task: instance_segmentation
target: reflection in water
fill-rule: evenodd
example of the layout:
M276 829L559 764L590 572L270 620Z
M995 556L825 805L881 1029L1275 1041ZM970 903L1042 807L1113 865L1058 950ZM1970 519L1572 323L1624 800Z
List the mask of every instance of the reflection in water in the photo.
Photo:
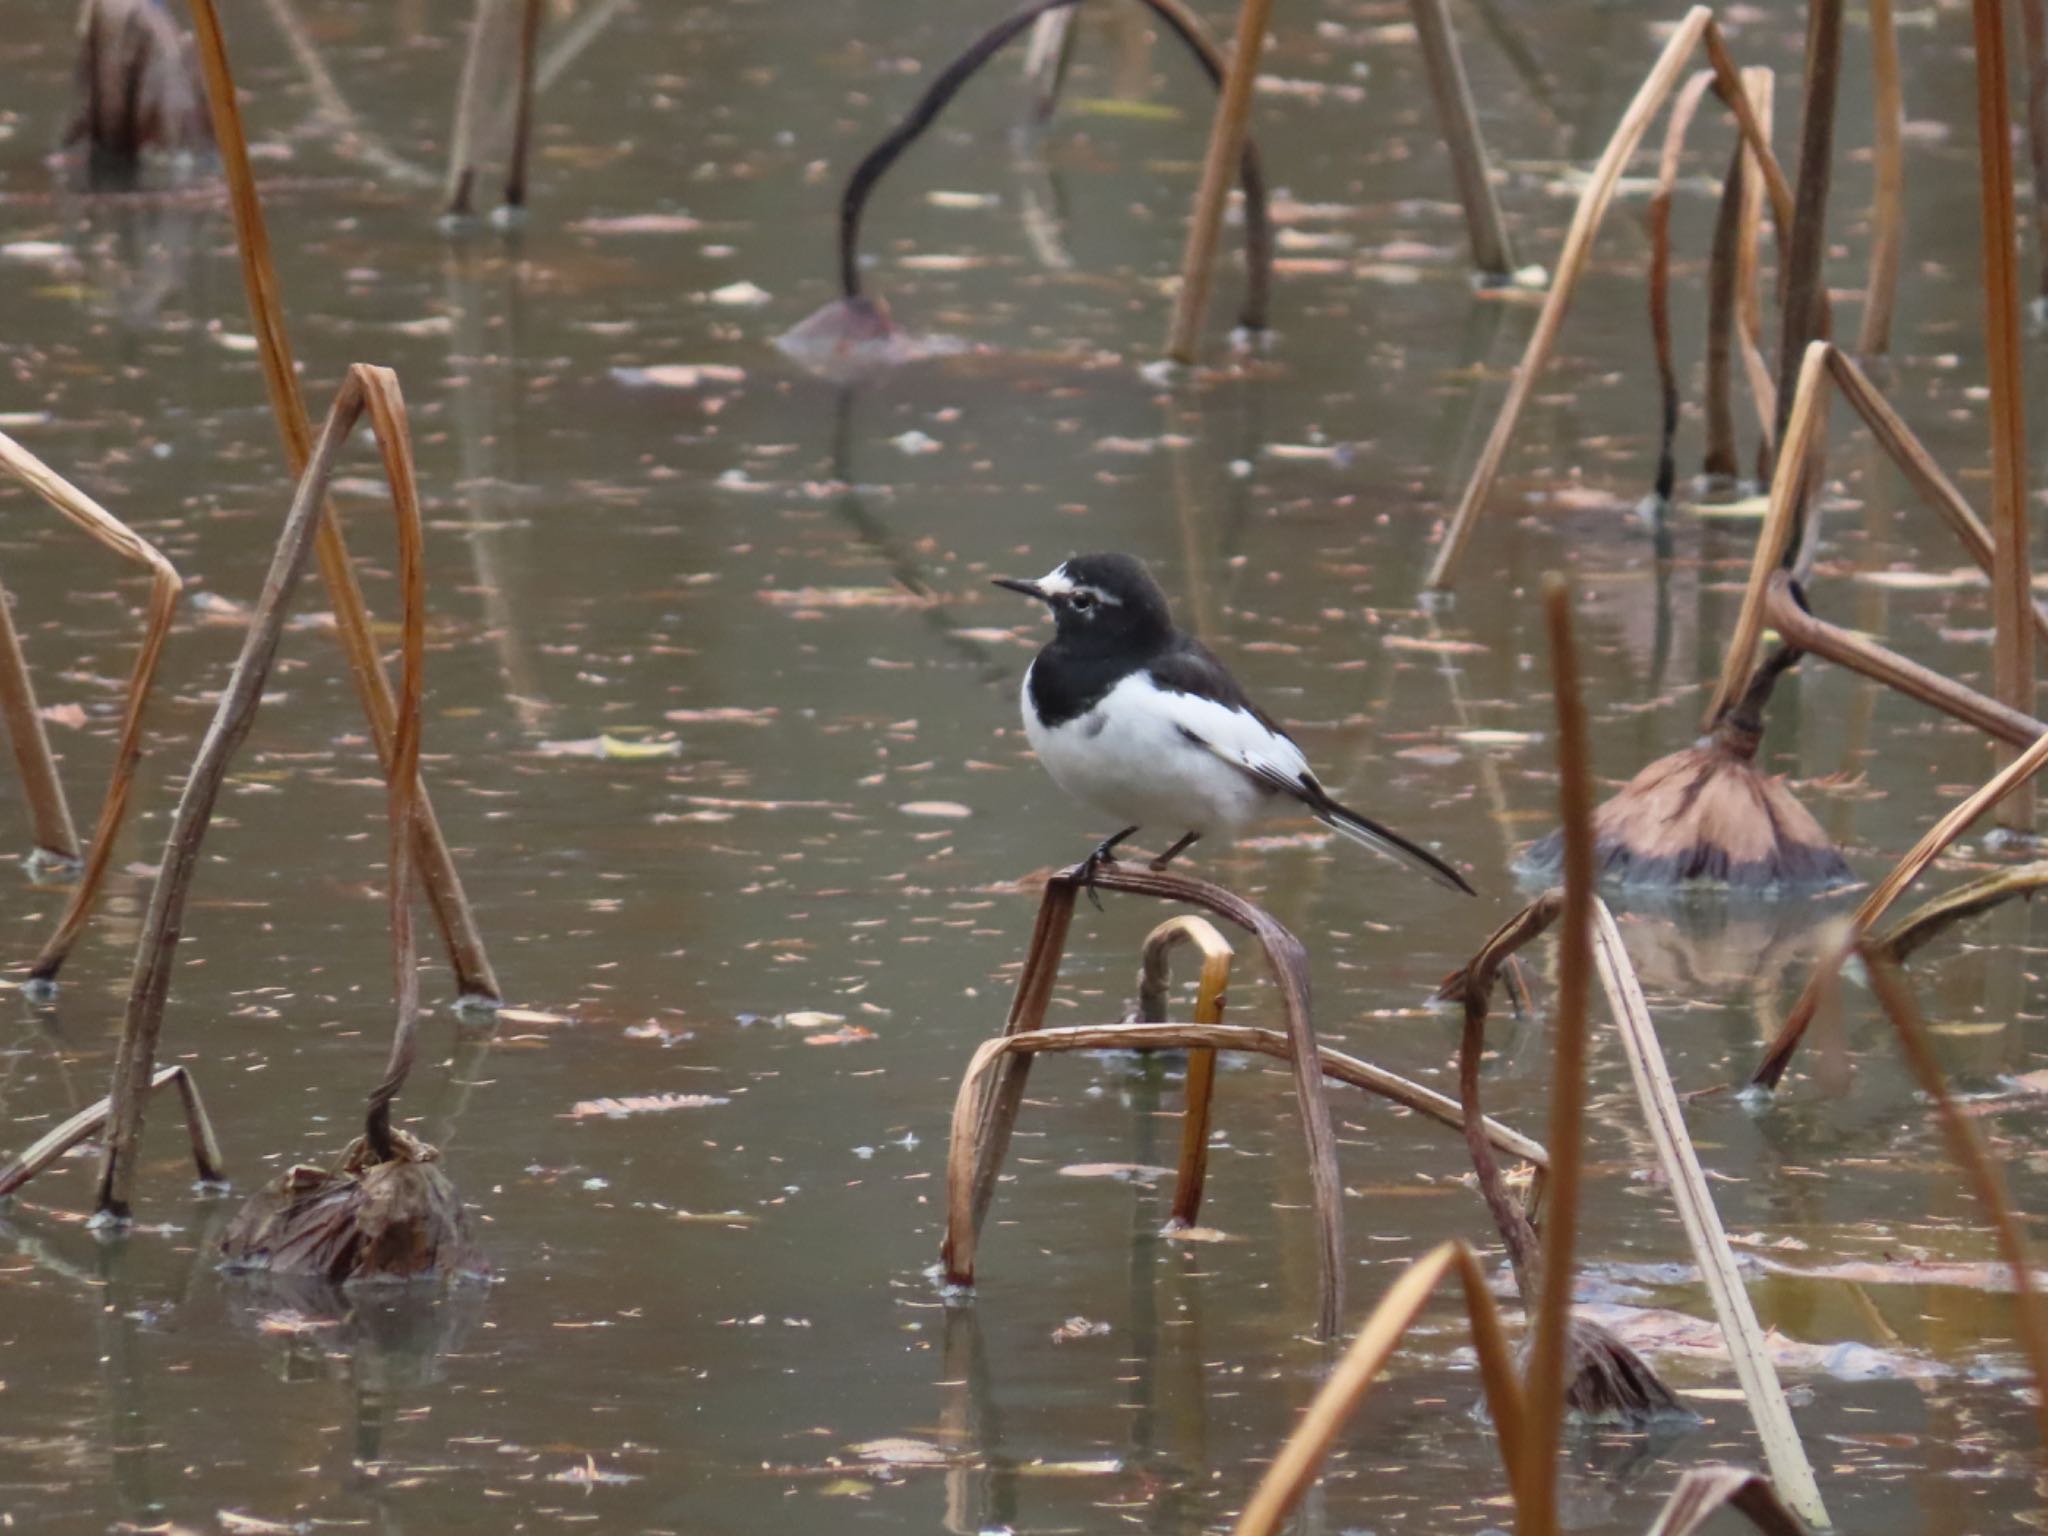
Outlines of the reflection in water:
M1404 898L1381 869L1286 845L1216 859L1309 943L1332 1041L1426 1081L1447 1082L1449 1022L1410 1006L1516 903L1504 855L1549 823L1555 792L1530 595L1542 570L1572 568L1586 593L1598 766L1618 779L1692 740L1757 530L1723 514L1672 518L1668 560L1627 516L1652 455L1636 233L1607 236L1466 591L1424 620L1414 597L1435 524L1533 311L1471 293L1417 49L1394 5L1280 20L1256 109L1286 244L1271 351L1179 375L1150 372L1210 100L1132 6L1091 13L1047 167L1011 165L1015 73L967 93L891 200L880 258L902 318L954 331L976 350L832 389L781 360L767 335L825 300L839 178L958 35L955 6L705 7L544 0L562 35L595 38L544 103L525 249L445 243L429 206L327 130L316 77L258 4L232 38L308 380L376 360L407 380L440 593L428 736L481 913L561 1017L458 1038L448 1081L420 1085L433 1140L480 1079L457 1139L508 1275L482 1323L362 1316L226 1285L175 1236L137 1236L103 1318L97 1254L53 1217L14 1215L75 1277L0 1249L0 1485L51 1536L91 1536L118 1522L215 1529L219 1512L424 1531L573 1522L618 1531L1222 1530L1325 1367L1295 1332L1314 1280L1293 1106L1278 1066L1226 1071L1207 1220L1239 1241L1185 1246L1155 1234L1165 1199L1050 1173L1172 1139L1171 1064L1072 1061L1027 1118L1001 1216L1048 1253L992 1278L944 1339L899 1301L936 1244L949 1087L1015 958L1029 906L1005 881L1081 830L1024 753L1007 696L1031 649L974 579L1029 552L1128 547L1169 578L1192 623L1373 809L1487 861L1489 904L1453 913ZM133 508L204 592L253 594L287 493L219 201L55 198L42 157L70 107L69 8L20 6L0 140L6 416L111 504ZM230 1154L329 1147L333 1087L389 1018L366 859L383 839L346 672L314 645L288 650L251 754L229 787L169 1026L214 1096ZM1635 910L1624 921L1728 1228L1792 1263L1989 1255L1923 1106L1860 987L1843 986L1838 1078L1803 1078L1762 1113L1727 1094L1803 973L1808 915ZM2003 1535L2040 1507L2003 1300L1964 1290L1767 1275L1753 1284L1766 1326L1953 1361L1934 1384L1788 1380L1842 1528ZM1554 253L1572 205L1558 184L1606 138L1657 39L1642 7L1486 0L1461 31L1525 251ZM1322 1533L1505 1526L1504 1491L1448 1305L1419 1330L1306 1517ZM1913 707L1819 667L1778 696L1767 750L1815 799L1867 875L1986 772L1980 744ZM1983 591L1878 459L1837 453L1821 575L1842 612L1951 674L1983 666ZM2041 1102L2004 1080L2043 1065L2037 919L2015 906L1913 961L1940 1048L2011 1158L2016 1200L2042 1207ZM1971 137L1926 133L1908 145L1917 267L1893 396L1944 464L1983 452ZM417 165L437 159L471 6L286 1L357 120ZM48 696L89 723L56 731L68 782L101 782L136 587L85 589L65 540L12 518L1 553ZM1356 1319L1400 1264L1485 1222L1436 1128L1378 1113L1345 1117ZM11 1146L97 1094L133 950L109 933L81 950L55 1049L41 1016L0 1010L0 1083ZM1617 1051L1595 1050L1585 1249L1592 1270L1682 1262ZM240 638L231 607L190 604L171 638L136 810L161 816ZM559 762L522 744L660 720L679 703L753 706L762 724L693 723L680 760ZM1114 1011L1146 913L1082 912L1058 1008L1075 1020ZM972 1455L901 1478L818 1467L818 1451L893 1433L929 1441L941 1408ZM1549 1034L1539 1012L1496 1041L1502 1117L1541 1125ZM1597 1536L1641 1536L1669 1465L1581 1505ZM1672 1459L1756 1458L1738 1407L1707 1402L1717 1423ZM1969 122L1967 70L1916 75L1919 119ZM1799 15L1752 6L1743 57L1797 57ZM174 1119L155 1116L151 1199L183 1206ZM661 363L717 383L622 394L612 370ZM1679 252L1706 251L1715 200L1679 192ZM644 1480L555 1480L632 1442ZM50 895L9 881L0 916L17 939ZM146 826L113 862L138 899L152 878ZM1272 988L1248 967L1231 1016L1268 1022ZM644 1097L693 1107L577 1118L577 1103ZM1844 79L1845 175L1871 115ZM1652 1280L1660 1306L1705 1310L1696 1286ZM1113 1332L1054 1346L1049 1334L1076 1313ZM1697 357L1698 303L1678 302L1680 357ZM1863 582L1906 560L1943 585ZM843 1014L829 1031L735 1019ZM369 559L372 608L389 614L389 570ZM1064 240L1086 275L1047 273ZM1946 8L1928 39L1962 45Z
M1193 1536L1207 1524L1208 1386L1203 1343L1203 1289L1188 1278L1196 1266L1161 1228L1167 1210L1156 1189L1133 1183L1125 1249L1126 1289L1124 1315L1109 1325L1114 1363L1104 1349L1073 1343L1076 1356L1101 1372L1095 1391L1112 1394L1129 1420L1127 1440L1116 1460L1114 1506L1126 1523L1161 1536ZM1029 1495L1049 1485L1007 1440L996 1372L990 1362L976 1303L948 1305L944 1323L942 1442L956 1461L946 1475L945 1528L955 1536L977 1536L995 1529L1035 1529L1048 1523ZM1175 1149L1162 1146L1161 1127L1178 1126L1166 1109L1177 1100L1182 1052L1103 1053L1124 1070L1122 1102L1131 1126L1125 1155L1134 1166L1155 1166ZM1094 1450L1062 1442L1055 1460L1082 1461ZM1089 1232L1065 1233L1065 1241L1095 1241Z
M533 661L533 644L526 634L522 585L527 522L508 505L524 482L520 446L524 435L520 337L522 267L515 235L494 259L469 240L452 241L444 263L444 297L451 320L448 368L451 379L459 465L457 485L467 519L464 533L505 695L521 728L532 740L541 738L556 707ZM497 294L487 292L487 278L501 280Z
M211 240L221 215L216 196L209 192L191 195L139 193L125 196L102 195L73 198L64 204L82 266L84 304L89 314L112 320L126 332L144 332L154 329L165 306L175 301L179 308L203 310L210 294L191 291L202 236Z

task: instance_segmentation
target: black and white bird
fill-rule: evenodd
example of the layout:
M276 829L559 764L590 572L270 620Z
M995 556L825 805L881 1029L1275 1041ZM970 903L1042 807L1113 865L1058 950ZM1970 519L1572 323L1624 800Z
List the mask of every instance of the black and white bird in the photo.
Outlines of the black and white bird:
M1089 869L1113 860L1118 845L1147 825L1181 834L1150 866L1159 869L1204 836L1233 837L1262 813L1302 809L1333 830L1425 872L1441 884L1474 895L1461 874L1433 852L1335 801L1314 775L1296 741L1252 702L1221 662L1200 641L1176 629L1164 594L1141 561L1122 553L1071 557L1040 580L996 578L995 584L1046 603L1057 631L1026 672L1020 698L1026 734L1039 760L1062 789L1123 826L1090 854Z

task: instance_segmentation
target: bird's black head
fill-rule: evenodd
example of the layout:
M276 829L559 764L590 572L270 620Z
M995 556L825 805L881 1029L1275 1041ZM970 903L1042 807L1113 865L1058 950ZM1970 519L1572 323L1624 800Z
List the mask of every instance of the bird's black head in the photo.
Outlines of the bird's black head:
M1074 556L1037 581L996 577L995 584L1045 602L1054 614L1058 642L1071 649L1100 653L1130 651L1149 653L1165 643L1174 632L1166 597L1142 562L1121 552Z

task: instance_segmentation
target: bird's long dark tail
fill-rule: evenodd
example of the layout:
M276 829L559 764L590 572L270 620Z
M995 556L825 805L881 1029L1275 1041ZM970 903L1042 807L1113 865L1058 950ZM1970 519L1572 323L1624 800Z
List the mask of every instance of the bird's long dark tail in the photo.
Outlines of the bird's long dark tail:
M1468 895L1478 894L1459 872L1437 855L1400 834L1344 806L1325 795L1309 801L1309 808L1319 821L1345 836L1424 873L1440 884Z

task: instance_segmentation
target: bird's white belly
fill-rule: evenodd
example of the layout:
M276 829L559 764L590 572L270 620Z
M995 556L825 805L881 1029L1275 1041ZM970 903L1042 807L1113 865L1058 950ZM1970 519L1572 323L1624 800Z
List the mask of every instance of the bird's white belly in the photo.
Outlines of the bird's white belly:
M1233 836L1273 799L1244 773L1184 736L1170 709L1156 707L1163 696L1142 678L1126 678L1089 713L1048 729L1039 722L1029 704L1027 672L1023 714L1027 736L1040 761L1061 789L1126 825L1144 826L1176 836L1189 830L1206 836Z

